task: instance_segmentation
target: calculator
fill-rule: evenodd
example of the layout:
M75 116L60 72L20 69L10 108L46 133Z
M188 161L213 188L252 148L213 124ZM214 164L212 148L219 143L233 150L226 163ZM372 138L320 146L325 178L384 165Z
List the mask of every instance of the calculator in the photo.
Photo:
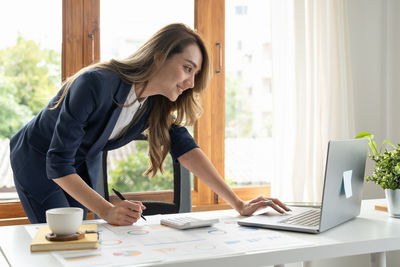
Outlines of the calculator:
M188 229L202 227L206 227L218 222L220 221L217 219L201 219L190 217L173 217L169 218L165 218L160 220L161 225L167 225L167 226L182 230L184 229Z

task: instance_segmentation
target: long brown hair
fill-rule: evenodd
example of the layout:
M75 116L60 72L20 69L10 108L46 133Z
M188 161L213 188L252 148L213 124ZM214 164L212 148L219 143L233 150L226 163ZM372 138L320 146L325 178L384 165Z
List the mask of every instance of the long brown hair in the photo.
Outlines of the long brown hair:
M182 93L175 102L172 102L164 96L158 95L153 96L153 101L152 108L149 119L149 126L147 130L149 149L150 164L145 174L153 177L159 169L163 173L162 164L170 148L170 141L169 130L173 124L181 126L192 126L202 113L201 100L201 93L208 85L211 75L211 67L209 55L205 44L200 35L186 25L179 23L174 23L164 27L157 32L143 45L133 54L125 59L121 60L117 60L113 59L107 62L97 63L82 69L75 74L66 81L64 90L60 97L52 108L53 109L59 106L74 80L81 74L86 71L93 68L102 68L110 70L118 74L122 80L129 84L140 83L146 84L136 98L140 98L141 94L144 90L147 83L154 74L158 72L160 66L172 55L182 53L187 46L195 43L201 51L203 59L200 72L195 77L195 84L193 88ZM161 64L154 64L155 59Z

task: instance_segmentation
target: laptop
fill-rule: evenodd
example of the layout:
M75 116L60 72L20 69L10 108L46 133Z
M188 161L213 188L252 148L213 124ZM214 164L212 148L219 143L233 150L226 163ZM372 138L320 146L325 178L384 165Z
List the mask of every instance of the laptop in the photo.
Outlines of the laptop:
M329 141L328 145L325 172L322 201L320 207L300 207L290 206L292 212L282 215L273 210L257 215L252 216L239 220L238 224L245 226L260 227L274 229L294 231L310 233L320 233L354 218L360 214L362 195L365 168L368 149L368 139L351 139L345 140Z

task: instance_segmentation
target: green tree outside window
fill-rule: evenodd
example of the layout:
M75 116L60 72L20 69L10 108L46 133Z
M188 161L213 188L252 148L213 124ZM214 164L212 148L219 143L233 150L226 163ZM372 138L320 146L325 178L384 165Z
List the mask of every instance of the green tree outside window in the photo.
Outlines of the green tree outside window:
M15 45L4 49L0 50L0 138L9 138L14 134L26 123L44 107L59 88L61 83L61 54L53 50L41 48L40 44L32 40L27 40L20 34Z
M116 168L111 170L109 174L111 178L109 184L110 191L113 186L123 192L135 192L148 191L169 190L173 189L173 168L172 159L169 154L164 162L164 174L159 173L151 179L143 174L146 170L148 165L148 157L147 153L148 149L148 145L146 141L136 141L136 152L128 155L126 159L120 160ZM112 194L111 191L108 193Z

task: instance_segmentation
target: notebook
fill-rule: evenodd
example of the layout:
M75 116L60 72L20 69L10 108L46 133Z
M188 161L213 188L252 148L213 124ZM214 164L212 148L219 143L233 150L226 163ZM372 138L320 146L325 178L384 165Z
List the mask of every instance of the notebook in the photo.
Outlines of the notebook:
M66 250L89 249L96 249L98 246L98 233L86 233L84 238L78 240L66 241L49 241L45 238L46 234L51 232L48 226L46 225L41 227L40 227L38 231L32 241L30 247L31 252L46 251ZM79 231L84 232L87 230L90 231L97 231L97 224L87 224L80 227Z
M297 207L291 206L292 212L283 215L271 210L265 213L245 218L238 221L239 225L258 227L313 233L320 233L354 218L359 215L361 207L362 193L366 161L368 149L368 139L351 139L347 140L330 141L328 144L322 201L320 207Z

